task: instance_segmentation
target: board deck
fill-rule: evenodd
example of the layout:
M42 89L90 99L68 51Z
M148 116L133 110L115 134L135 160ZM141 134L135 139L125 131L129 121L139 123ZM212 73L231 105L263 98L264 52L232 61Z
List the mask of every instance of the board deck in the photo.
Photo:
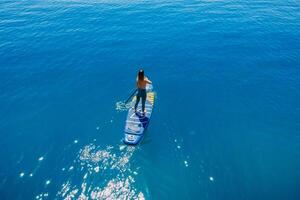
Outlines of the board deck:
M143 137L148 126L152 114L154 103L154 94L152 85L147 85L146 89L147 91L147 96L145 106L146 111L145 115L142 114L142 110L141 99L140 101L137 110L135 114L133 107L135 103L136 99L136 97L134 97L131 103L131 107L128 111L125 127L124 134L124 140L123 140L125 144L135 145L139 143Z

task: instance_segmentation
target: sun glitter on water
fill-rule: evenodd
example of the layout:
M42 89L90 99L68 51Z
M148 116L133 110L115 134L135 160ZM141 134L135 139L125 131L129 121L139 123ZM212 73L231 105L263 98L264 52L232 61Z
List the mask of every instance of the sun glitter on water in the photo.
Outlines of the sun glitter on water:
M133 171L130 167L130 160L136 148L130 146L120 145L117 147L109 146L103 149L92 144L90 144L83 147L80 151L78 157L75 161L78 164L76 171L80 170L82 175L82 181L80 186L70 180L66 180L62 185L60 190L57 194L57 197L64 199L90 199L94 200L99 199L145 199L144 194L138 191L134 186L135 178L138 174L135 169ZM102 184L98 185L100 181Z

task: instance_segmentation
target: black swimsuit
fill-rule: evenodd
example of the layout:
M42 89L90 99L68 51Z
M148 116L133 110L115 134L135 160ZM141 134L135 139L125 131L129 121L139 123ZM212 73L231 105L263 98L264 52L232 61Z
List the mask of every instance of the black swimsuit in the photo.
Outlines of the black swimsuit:
M137 100L136 98L135 109L136 111L138 104L140 100L141 97L142 99L142 109L143 113L145 111L145 107L146 97L147 96L146 93L146 89L142 89L138 88L138 92L136 96Z

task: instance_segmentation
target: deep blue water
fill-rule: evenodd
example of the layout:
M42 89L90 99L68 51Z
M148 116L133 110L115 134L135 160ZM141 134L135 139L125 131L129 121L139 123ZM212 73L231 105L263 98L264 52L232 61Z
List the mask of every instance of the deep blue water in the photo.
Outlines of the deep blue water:
M145 1L83 0L1 0L0 6L0 199L104 199L109 197L113 199L201 199L218 200L222 199L253 200L300 199L300 3L296 0L205 0L199 1L159 0ZM120 110L115 104L126 99L134 87L136 74L140 67L144 68L147 76L153 81L156 94L155 106L147 134L138 147L128 147L122 144L123 131L127 112Z

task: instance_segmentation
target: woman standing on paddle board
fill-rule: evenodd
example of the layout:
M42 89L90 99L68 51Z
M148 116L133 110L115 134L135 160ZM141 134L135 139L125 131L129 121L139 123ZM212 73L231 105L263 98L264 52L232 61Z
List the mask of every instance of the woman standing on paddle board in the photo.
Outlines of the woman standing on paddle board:
M144 115L146 112L145 108L146 96L147 98L146 85L148 84L152 84L152 83L144 74L144 70L140 69L142 70L139 70L138 75L136 79L137 89L136 102L134 108L135 112L137 111L137 107L140 100L141 97L142 99L142 111Z

